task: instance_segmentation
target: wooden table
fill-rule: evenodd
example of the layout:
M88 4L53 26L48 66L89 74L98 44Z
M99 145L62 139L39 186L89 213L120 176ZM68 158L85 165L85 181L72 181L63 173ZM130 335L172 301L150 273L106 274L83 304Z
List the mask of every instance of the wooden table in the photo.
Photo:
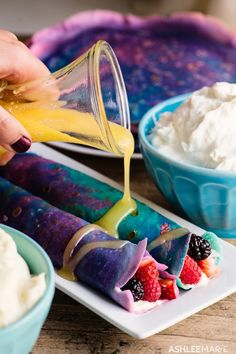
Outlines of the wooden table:
M74 354L78 353L87 354L116 354L120 353L135 354L162 354L177 351L181 347L175 348L173 346L182 346L182 352L213 352L236 354L236 293L158 334L143 340L137 340L129 336L96 315L92 312L59 291L56 292L51 310L32 353L37 354ZM142 160L134 160L131 167L131 189L145 197L169 210L173 211L156 188L147 174ZM123 165L121 160L92 157L66 152L67 155L87 165L120 183L123 183ZM202 349L196 346L207 346ZM235 246L236 241L231 241Z

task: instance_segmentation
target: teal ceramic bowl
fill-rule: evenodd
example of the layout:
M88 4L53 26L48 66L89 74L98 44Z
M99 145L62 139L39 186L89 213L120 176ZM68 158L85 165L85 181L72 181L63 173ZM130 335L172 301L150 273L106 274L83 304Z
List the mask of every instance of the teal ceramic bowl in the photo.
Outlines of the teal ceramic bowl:
M147 112L140 122L139 129L139 134L140 148L148 171L155 183L166 198L178 211L192 222L205 229L214 232L221 237L230 238L236 238L236 173L232 172L227 172L205 168L184 164L169 158L159 153L157 148L154 148L148 140L148 135L154 126L154 122L159 120L160 114L167 112L172 112L191 95L187 94L169 99L157 105Z
M1 228L11 235L16 243L19 254L24 258L30 269L31 273L36 275L44 272L46 275L46 289L44 295L25 315L15 322L6 327L0 329L0 354L27 354L30 352L38 337L42 326L48 314L54 294L54 270L51 262L49 258L42 248L35 242L27 236L20 232L12 228L0 224Z

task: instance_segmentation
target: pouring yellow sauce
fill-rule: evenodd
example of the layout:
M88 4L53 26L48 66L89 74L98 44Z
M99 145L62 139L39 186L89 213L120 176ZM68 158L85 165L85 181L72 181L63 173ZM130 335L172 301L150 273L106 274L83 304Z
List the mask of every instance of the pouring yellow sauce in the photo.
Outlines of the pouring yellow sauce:
M111 235L118 237L118 227L121 221L128 215L136 209L136 202L131 198L130 191L130 162L131 156L128 151L124 157L124 193L122 199L120 200L112 207L106 212L104 216L99 219L96 224L100 226L104 229Z
M127 129L113 122L108 122L108 126L115 141L118 148L113 150L111 146L109 147L107 141L105 144L102 134L100 126L94 117L89 113L82 113L72 109L63 108L64 102L59 101L47 103L32 102L28 103L21 103L0 101L0 105L16 117L21 124L30 132L33 142L48 142L52 141L73 143L86 145L104 150L111 151L124 157L124 193L122 199L115 204L110 209L97 223L111 235L118 237L118 227L121 221L129 214L136 209L136 202L131 198L129 181L130 177L130 162L134 149L134 140L131 132Z

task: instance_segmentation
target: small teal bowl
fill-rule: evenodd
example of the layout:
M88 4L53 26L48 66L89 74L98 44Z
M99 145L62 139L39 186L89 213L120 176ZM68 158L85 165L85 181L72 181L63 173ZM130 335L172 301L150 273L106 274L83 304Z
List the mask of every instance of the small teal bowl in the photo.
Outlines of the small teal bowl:
M139 126L139 135L140 147L147 170L157 186L166 198L178 211L195 224L205 229L216 233L218 236L226 238L236 238L236 173L232 172L228 172L188 165L171 159L159 153L157 149L152 146L148 139L148 136L154 126L154 122L159 120L160 114L167 112L174 112L191 94L185 94L167 100L157 105L147 112L142 119Z
M42 297L25 315L15 322L6 327L0 329L0 354L28 354L32 349L39 335L40 331L47 316L51 305L54 294L54 270L51 262L49 258L42 248L34 241L22 233L12 228L0 224L0 227L13 237L19 253L24 259L28 265L32 274L36 275L44 272L46 275L46 289L44 294Z

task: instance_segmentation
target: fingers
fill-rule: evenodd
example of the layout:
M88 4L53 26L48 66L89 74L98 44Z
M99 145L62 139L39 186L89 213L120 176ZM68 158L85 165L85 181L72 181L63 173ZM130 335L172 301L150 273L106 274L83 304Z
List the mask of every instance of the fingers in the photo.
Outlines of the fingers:
M60 96L60 91L57 81L52 78L48 79L42 79L30 82L23 85L19 84L19 88L15 84L13 89L12 85L8 85L4 92L4 96L9 102L9 97L14 100L14 97L20 101L24 100L33 101L45 101L43 102L56 101ZM12 88L14 91L14 95L12 96Z
M13 157L16 154L13 152L7 151L7 152L0 156L0 166L6 165L8 161L10 161Z
M31 139L29 134L23 126L9 113L0 106L0 139L1 145L9 151L21 152L25 152L26 151L30 148L31 144Z
M0 78L5 79L10 83L14 84L18 84L38 79L38 78L47 77L50 75L50 71L47 68L39 59L32 55L30 51L22 42L18 41L14 34L6 31L0 31L0 54L1 52L0 61Z
M20 101L26 99L32 101L36 100L39 101L49 100L53 101L57 100L60 95L60 91L54 79L48 79L51 74L45 65L37 58L29 50L22 42L18 41L17 37L11 32L0 30L0 79L4 79L9 84L2 94L3 99L10 100L17 96ZM18 93L13 95L13 90ZM22 84L26 84L23 87Z
M0 40L4 40L10 42L14 42L18 41L18 40L17 36L13 33L9 31L2 29L0 31Z
M28 80L33 79L39 75L48 75L48 71L44 65L30 54L29 50L24 45L18 41L17 37L13 33L4 30L0 30L0 79L5 79L9 81L20 83ZM9 113L0 106L0 142L3 147L9 151L0 155L0 164L5 164L14 155L14 151L19 152L27 151L31 144L31 139L28 133L20 123Z

